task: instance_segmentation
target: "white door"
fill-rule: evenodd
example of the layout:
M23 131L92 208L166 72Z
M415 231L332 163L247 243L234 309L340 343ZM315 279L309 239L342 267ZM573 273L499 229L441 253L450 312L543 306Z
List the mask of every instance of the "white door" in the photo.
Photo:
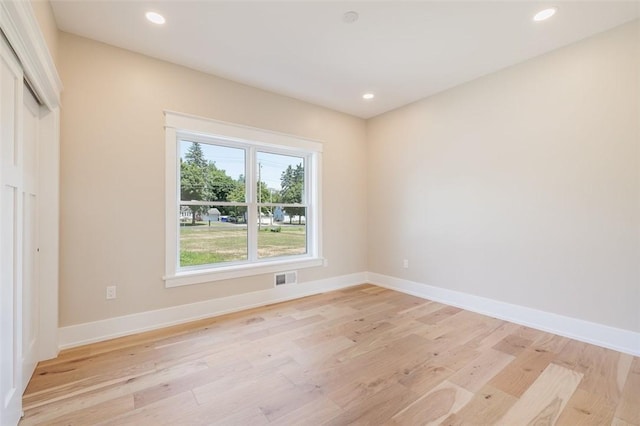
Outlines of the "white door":
M39 316L40 308L39 300L38 249L37 207L38 157L38 144L40 107L29 89L24 84L23 95L23 185L23 237L23 273L22 352L22 394L26 388L38 361L39 350L38 345Z
M22 130L23 92L23 77L21 68L4 40L0 38L0 411L0 425L16 425L21 415L22 377L22 254L23 182L21 134Z

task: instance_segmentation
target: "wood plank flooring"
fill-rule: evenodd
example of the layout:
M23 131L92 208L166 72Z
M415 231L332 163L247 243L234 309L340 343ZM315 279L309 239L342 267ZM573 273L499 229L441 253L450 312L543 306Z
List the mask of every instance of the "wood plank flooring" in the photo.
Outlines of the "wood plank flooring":
M365 285L63 351L57 359L40 363L23 397L25 415L20 425L259 425L432 424L455 425L640 425L640 358L613 351L370 285Z

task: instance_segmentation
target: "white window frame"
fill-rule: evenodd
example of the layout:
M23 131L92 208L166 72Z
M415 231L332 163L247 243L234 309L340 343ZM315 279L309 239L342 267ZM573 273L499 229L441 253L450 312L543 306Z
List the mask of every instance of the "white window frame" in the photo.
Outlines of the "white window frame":
M321 177L322 143L290 135L165 110L165 153L166 167L165 184L166 252L164 281L166 287L174 287L284 271L294 269L323 266L321 236ZM307 253L303 255L285 256L275 258L259 259L250 256L248 261L204 265L197 267L180 268L179 263L179 240L180 170L178 164L180 156L180 141L184 139L246 149L247 155L253 156L245 158L247 182L256 174L251 168L255 166L256 151L263 149L267 152L303 157L305 161L305 190L307 202L306 222L307 232ZM247 184L247 203L231 203L247 205L248 217L248 224L257 223L258 214L257 203L253 198L251 185ZM248 242L249 253L258 252L254 241L249 237ZM208 205L227 204L223 202L208 201L203 203Z

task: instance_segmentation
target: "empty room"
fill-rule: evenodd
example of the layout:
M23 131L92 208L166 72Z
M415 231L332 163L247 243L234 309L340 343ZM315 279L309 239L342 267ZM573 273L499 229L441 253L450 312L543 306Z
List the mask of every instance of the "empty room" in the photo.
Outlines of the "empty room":
M461 1L1 0L0 5L0 426L31 425L640 425L640 1Z

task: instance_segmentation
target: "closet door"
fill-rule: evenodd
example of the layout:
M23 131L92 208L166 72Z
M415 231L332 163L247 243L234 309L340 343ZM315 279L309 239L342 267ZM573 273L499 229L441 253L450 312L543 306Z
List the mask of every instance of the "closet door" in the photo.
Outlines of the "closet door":
M23 196L22 141L23 77L21 68L5 41L0 38L0 411L0 425L16 425L21 415L22 377L22 284Z
M23 226L22 230L23 250L23 290L22 297L23 301L22 348L22 393L26 387L35 369L38 359L39 316L40 306L39 293L38 244L38 218L37 214L38 202L38 143L40 106L28 88L24 84L23 97L23 189L22 197L23 207Z

